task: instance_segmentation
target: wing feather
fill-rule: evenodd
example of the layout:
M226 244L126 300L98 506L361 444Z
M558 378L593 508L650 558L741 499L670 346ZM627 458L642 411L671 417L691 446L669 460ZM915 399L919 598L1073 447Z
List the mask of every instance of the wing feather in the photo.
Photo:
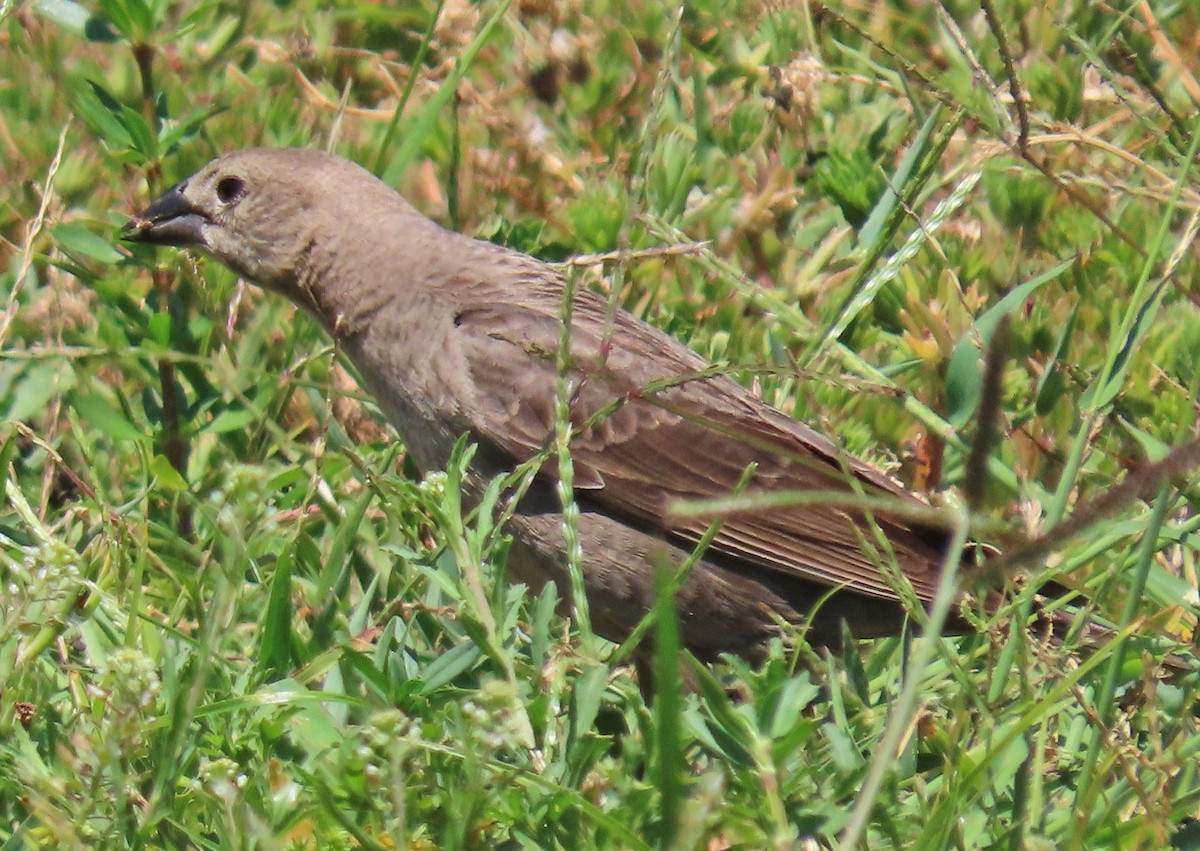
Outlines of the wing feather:
M607 305L591 293L579 293L572 324L573 425L583 427L571 444L572 459L583 476L588 498L609 512L688 543L697 541L708 524L698 519L672 517L668 507L676 500L712 499L730 495L751 463L757 469L745 493L782 490L862 492L916 501L882 472L840 452L828 439L762 402L672 338ZM461 349L476 398L471 410L475 435L521 462L542 451L553 433L557 350L561 326L553 297L540 309L503 302L475 305L458 315ZM881 571L871 523L860 511L844 506L809 505L726 515L709 552L888 600L897 596ZM876 516L900 567L921 599L932 598L940 563L940 533L890 516ZM553 477L557 465L548 463L541 474Z

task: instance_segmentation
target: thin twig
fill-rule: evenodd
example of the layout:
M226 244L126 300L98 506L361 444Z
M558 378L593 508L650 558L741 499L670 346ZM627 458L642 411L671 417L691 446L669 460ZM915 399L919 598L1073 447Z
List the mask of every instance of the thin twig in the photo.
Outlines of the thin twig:
M966 465L964 480L964 497L971 512L975 513L981 509L986 492L988 477L988 458L995 441L1003 398L1004 365L1007 358L1011 326L1011 314L1006 314L1001 317L992 334L987 353L977 419L977 430Z
M576 255L556 265L563 267L589 267L601 264L623 261L632 261L671 256L682 256L699 254L711 246L710 239L696 242L680 243L632 251L619 250L595 254Z
M1164 483L1181 478L1200 466L1200 437L1196 437L1172 450L1159 461L1144 465L1130 472L1121 482L1081 505L1066 519L1058 523L1047 533L1024 543L1008 547L1002 556L989 562L987 571L1009 571L1042 558L1062 545L1065 541L1138 500L1146 499L1158 491Z
M1024 153L1027 148L1030 131L1030 124L1023 91L1016 73L1010 49L1001 23L990 0L981 0L981 7L998 46L1005 68L1005 72L1009 82L1009 89L1017 114L1019 131L1016 144L1018 149Z

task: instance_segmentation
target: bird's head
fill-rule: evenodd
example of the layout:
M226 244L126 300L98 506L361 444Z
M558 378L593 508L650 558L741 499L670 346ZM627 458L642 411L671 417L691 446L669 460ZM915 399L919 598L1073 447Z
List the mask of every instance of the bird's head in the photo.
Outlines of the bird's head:
M313 150L260 148L242 150L221 156L159 197L122 229L123 240L196 249L209 253L251 281L268 288L287 293L295 287L298 265L316 242L349 225L361 196L382 193L393 199L394 194L362 168L339 157Z

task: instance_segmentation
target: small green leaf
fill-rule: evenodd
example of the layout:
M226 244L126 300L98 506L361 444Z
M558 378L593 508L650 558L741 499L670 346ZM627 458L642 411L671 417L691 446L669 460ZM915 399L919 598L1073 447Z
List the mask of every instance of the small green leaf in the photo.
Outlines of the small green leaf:
M473 666L482 658L483 654L478 645L472 642L464 642L446 652L433 661L424 671L422 694L428 694L448 684Z
M62 361L46 360L25 366L17 364L6 365L0 375L0 389L7 404L7 418L11 420L27 420L44 411L50 399L73 388L76 383L76 376Z
M150 471L156 480L158 486L165 490L173 492L185 492L189 489L186 481L172 465L164 455L155 455L150 464Z
M114 401L94 392L82 392L71 396L71 404L82 420L114 441L142 440L147 436L144 430L131 423L120 408Z
M55 240L62 249L70 254L83 256L105 264L115 264L125 259L125 255L116 249L108 240L77 222L65 222L56 226L52 233Z
M81 5L71 0L38 0L33 5L34 10L61 28L81 38L87 37L89 24L94 20L92 13Z
M71 0L38 0L34 4L35 11L65 30L80 38L85 38L94 42L112 42L117 40L119 36L105 19L96 16L83 6Z
M152 314L147 323L147 331L149 336L154 342L163 347L170 347L172 332L172 318L170 313L163 311Z
M540 670L544 662L546 653L550 643L550 623L558 603L557 589L553 582L548 582L538 597L534 607L530 625L530 656L531 664Z
M257 657L258 671L280 677L287 672L292 662L291 646L289 641L294 613L291 592L291 580L293 560L293 541L288 540L276 561L274 574L271 580L268 603L263 619Z
M170 153L182 141L192 138L199 130L202 124L210 118L225 111L225 107L215 105L205 109L193 111L177 121L164 120L158 136L158 149L164 153Z
M225 410L215 416L204 430L218 434L222 434L241 430L257 420L257 415L251 411L243 408L235 410Z
M132 137L120 117L120 107L104 88L89 80L90 92L81 93L75 103L76 111L109 148L117 150L130 148L132 141Z
M969 336L963 338L955 348L947 365L945 381L946 419L956 427L962 427L971 418L980 397L982 377L982 355Z
M70 0L38 0L33 5L34 10L59 26L77 36L83 37L87 23L92 17L91 13L81 5Z
M982 376L982 356L978 344L988 345L997 324L1003 316L1015 311L1042 285L1057 277L1076 262L1071 257L1032 279L1014 288L977 318L974 327L976 333L966 335L958 342L947 366L946 384L947 420L957 427L963 427L974 411L980 395Z
M599 711L602 696L606 686L608 671L607 667L598 665L589 668L576 679L571 696L568 720L568 733L564 751L567 759L573 768L573 772L582 776L584 758L586 750L579 747L592 729Z
M139 111L123 104L120 111L121 120L130 134L132 148L143 155L147 159L152 160L156 158L158 153L157 137L150 127L146 119Z
M1171 451L1171 446L1153 435L1137 427L1124 418L1118 418L1117 421L1120 425L1134 440L1139 446L1149 462L1159 462Z
M126 36L128 36L132 28L132 24L125 9L125 4L121 2L114 2L114 0L100 0L100 5L103 11L119 32Z

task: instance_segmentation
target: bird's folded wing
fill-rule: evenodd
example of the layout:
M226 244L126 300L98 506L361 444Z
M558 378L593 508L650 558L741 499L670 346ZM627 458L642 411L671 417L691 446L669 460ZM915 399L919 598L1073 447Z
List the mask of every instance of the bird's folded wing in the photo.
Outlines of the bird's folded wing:
M570 446L577 490L595 505L634 524L686 542L697 542L710 521L670 514L675 501L722 498L733 493L751 464L756 469L744 493L791 491L842 493L852 502L857 493L915 501L880 471L839 452L827 439L757 399L678 342L625 314L607 315L601 300L586 297L576 305L571 342L571 419L577 433ZM868 520L862 510L841 501L726 514L709 550L758 566L887 599L897 596L879 566L895 561L921 600L932 598L940 562L940 532L880 514ZM474 437L522 462L549 447L555 424L556 357L562 326L556 315L510 304L483 304L461 311L456 322L474 396L469 407ZM887 533L891 552L874 530L873 522ZM554 476L556 463L545 464L541 475Z

